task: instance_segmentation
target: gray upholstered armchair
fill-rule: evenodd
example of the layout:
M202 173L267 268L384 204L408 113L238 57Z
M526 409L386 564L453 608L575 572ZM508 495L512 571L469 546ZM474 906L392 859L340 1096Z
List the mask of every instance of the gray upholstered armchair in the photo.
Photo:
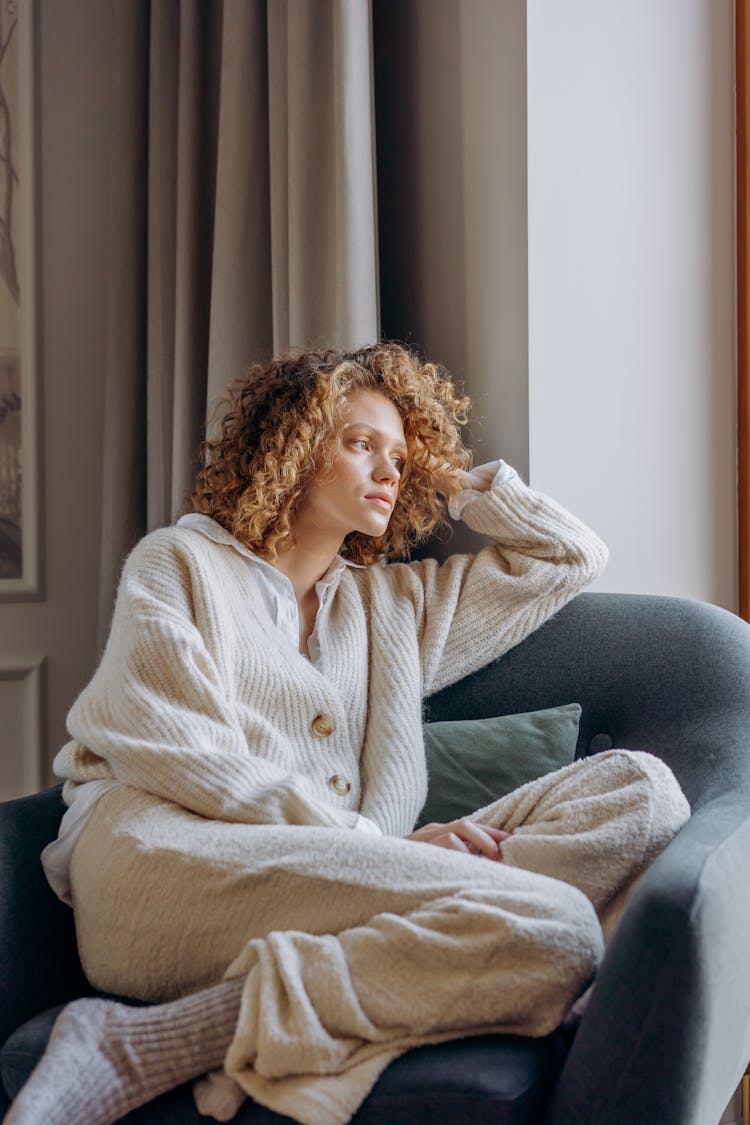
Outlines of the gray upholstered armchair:
M481 717L534 710L575 701L583 705L578 755L620 746L648 750L669 762L693 806L693 817L637 885L607 953L585 1015L574 1037L559 1031L541 1041L494 1035L410 1051L388 1068L355 1118L357 1125L545 1123L553 1125L716 1125L750 1055L750 627L726 612L698 603L658 597L590 594L581 596L502 660L429 700L429 719ZM58 789L0 806L0 915L2 1077L7 1094L13 1097L43 1049L53 1018L50 1008L89 990L76 956L72 914L55 899L44 883L37 855L54 833L63 808ZM126 1117L131 1122L199 1122L187 1086ZM247 1101L237 1116L238 1125L286 1120Z

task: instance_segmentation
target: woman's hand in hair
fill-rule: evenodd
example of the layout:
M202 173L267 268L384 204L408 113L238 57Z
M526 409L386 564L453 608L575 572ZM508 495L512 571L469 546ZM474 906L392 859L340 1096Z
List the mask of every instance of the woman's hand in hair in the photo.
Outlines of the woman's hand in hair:
M475 467L468 471L459 470L463 488L482 492L489 490L497 472L497 461L489 464Z
M510 836L509 832L476 823L467 818L462 818L446 823L428 823L406 837L408 839L470 854L483 856L496 861L502 861L501 843Z

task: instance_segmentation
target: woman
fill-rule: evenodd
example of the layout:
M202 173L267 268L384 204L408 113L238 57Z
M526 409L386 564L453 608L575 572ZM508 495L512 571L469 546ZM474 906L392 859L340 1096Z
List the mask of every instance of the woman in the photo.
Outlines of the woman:
M685 821L690 811L669 769L648 754L611 751L539 779L462 821L413 829L426 795L421 699L468 674L518 643L597 575L607 554L598 537L553 502L530 491L502 461L470 472L458 429L468 407L445 374L397 344L380 344L352 353L305 354L254 367L232 394L219 438L207 444L189 515L145 537L126 561L106 652L67 720L72 738L55 760L71 810L45 862L52 884L73 903L83 966L96 988L160 1003L143 1010L96 999L76 1001L59 1018L48 1050L11 1112L9 1123L108 1122L181 1082L221 1067L255 1100L310 1125L347 1122L388 1062L414 1045L492 1030L541 1036L553 1029L592 980L608 933L634 881ZM446 497L470 527L495 541L476 555L382 565L405 555L441 523Z

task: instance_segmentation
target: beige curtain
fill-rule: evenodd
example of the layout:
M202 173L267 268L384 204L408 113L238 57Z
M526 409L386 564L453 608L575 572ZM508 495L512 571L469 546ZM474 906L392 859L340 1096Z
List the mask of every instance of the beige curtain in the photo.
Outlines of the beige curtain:
M117 110L113 122L107 286L108 306L99 624L100 645L105 641L122 558L144 532L174 521L194 478L196 450L217 398L250 362L292 346L359 345L377 339L379 326L370 0L154 0L114 6L112 70Z

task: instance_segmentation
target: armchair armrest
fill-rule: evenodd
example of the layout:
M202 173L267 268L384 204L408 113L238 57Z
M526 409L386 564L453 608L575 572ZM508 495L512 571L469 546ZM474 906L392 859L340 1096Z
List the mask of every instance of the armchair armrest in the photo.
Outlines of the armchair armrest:
M750 1057L750 773L750 625L716 607L682 599L614 594L583 594L496 663L428 701L430 719L481 717L578 702L583 706L577 756L617 747L644 750L662 757L674 771L692 805L693 817L639 882L622 915L544 1121L548 1125L657 1121L662 1125L708 1125L719 1118Z
M718 1120L732 1091L739 1082L750 1054L750 903L747 892L750 857L750 816L747 802L717 798L702 806L639 882L603 961L590 1001L544 1120L546 1125L657 1120L668 1125L704 1125Z
M46 882L39 858L41 850L56 834L64 809L60 785L43 793L0 804L0 987L0 1045L18 1025L36 1013L76 996L89 994L91 989L83 974L77 957L73 911L58 900Z

